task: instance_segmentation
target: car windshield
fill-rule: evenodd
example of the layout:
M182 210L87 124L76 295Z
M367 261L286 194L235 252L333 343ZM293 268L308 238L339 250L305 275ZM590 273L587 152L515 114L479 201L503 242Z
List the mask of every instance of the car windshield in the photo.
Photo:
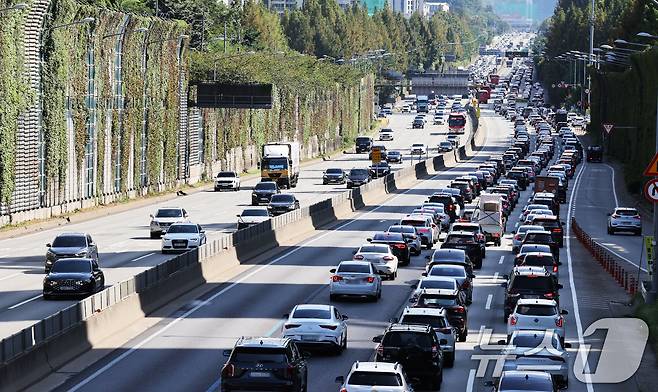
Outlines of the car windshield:
M414 227L407 226L393 225L395 226L390 226L387 231L391 233L400 233L411 234L415 234L415 230Z
M287 168L288 166L288 159L285 157L279 157L275 158L271 158L263 159L262 166L263 164L263 169L272 170L283 170Z
M402 219L400 223L401 225L405 225L417 227L424 227L426 226L426 222L422 220L408 219Z
M473 236L471 235L449 235L445 241L445 244L472 244L475 242Z
M452 290L456 289L456 283L453 279L447 280L443 280L425 279L420 282L418 289L448 289ZM444 276L446 275L441 275ZM456 276L458 275L453 275Z
M292 203L295 201L295 197L293 195L285 194L277 194L272 196L271 201L273 203L278 203L276 202L283 203Z
M529 245L523 245L521 248L519 253L522 254L533 252L538 252L551 253L551 250L549 245L532 244L527 244Z
M367 170L365 169L352 169L350 172L350 176L367 176L368 174Z
M217 178L232 177L237 177L236 173L232 172L221 172L217 174Z
M530 231L526 233L526 235L524 241L528 243L536 242L540 243L551 242L551 237L550 233L535 233L531 231Z
M365 245L367 246L362 246L359 251L359 253L389 253L389 249L388 245Z
M403 384L400 375L394 373L355 371L349 378L347 384L354 386L402 386Z
M615 214L625 216L633 216L637 215L637 211L635 210L619 209L615 211Z
M419 297L418 302L418 307L434 307L432 308L447 306L451 306L455 305L456 301L455 296L432 295L428 294L424 294Z
M53 266L51 271L55 273L86 273L91 272L91 263L85 260L69 259L61 259L63 260L56 261Z
M236 362L257 363L287 363L285 349L281 348L247 347L238 347L234 349L232 359Z
M84 236L70 236L62 235L55 238L53 242L52 246L58 248L63 248L67 247L78 248L86 247L86 240Z
M465 277L466 275L464 267L454 266L434 266L430 271L429 276L442 276L461 277Z
M366 144L370 143L370 138L364 137L357 137L356 139L356 143L359 144Z
M276 190L276 183L274 182L261 182L257 184L256 185L254 189L257 190L269 190L273 191Z
M470 225L464 225L454 224L452 228L453 231L460 231L477 232L479 231L479 227L478 226Z
M361 273L368 274L370 273L370 269L368 265L364 264L341 264L338 269L336 273Z
M557 310L555 306L535 305L517 305L516 311L515 313L526 316L553 316L557 315Z
M553 385L550 378L544 378L532 377L526 378L522 376L516 377L503 377L500 382L499 389L501 391L524 391L547 392L553 391Z
M529 254L524 257L522 264L525 266L551 267L546 270L550 270L554 264L554 260L552 255L537 255Z
M514 336L510 344L517 347L525 347L534 348L538 347L543 344L544 338L544 334L540 332L536 334L523 334ZM557 342L552 339L553 347L557 349Z
M295 310L292 317L298 319L305 319L303 318L312 319L331 319L331 310L327 309L300 308Z
M394 332L390 332L386 334L382 341L382 345L386 347L404 347L408 346L429 347L433 344L432 340L428 334L409 331L396 331Z
M543 291L547 292L549 291L553 291L554 287L553 282L553 277L545 276L530 276L518 275L513 278L510 288L514 290L530 290Z
M241 216L243 217L250 216L268 216L268 211L263 209L247 209L242 212Z
M183 212L179 209L159 209L157 212L156 217L163 218L172 218L181 217Z
M176 233L198 233L198 227L195 225L173 225L167 230L167 234Z
M384 242L393 242L398 241L396 242L404 241L402 234L396 233L378 233L373 236L373 241Z
M441 142L440 145L442 147L451 147L452 145L452 143L450 142Z
M400 321L401 324L412 324L429 325L433 328L445 328L446 324L444 318L439 316L422 315L406 314L408 315L403 315Z
M326 172L328 174L341 174L343 173L342 169L327 169Z

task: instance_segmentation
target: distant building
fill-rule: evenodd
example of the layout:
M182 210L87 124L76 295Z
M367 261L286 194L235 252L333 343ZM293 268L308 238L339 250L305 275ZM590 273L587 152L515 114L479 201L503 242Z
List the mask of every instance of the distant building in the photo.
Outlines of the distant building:
M270 10L274 12L283 13L287 10L291 11L297 9L301 8L303 5L303 0L264 0L264 5Z
M426 1L423 2L422 7L421 14L426 17L430 17L438 12L450 12L450 5L445 2Z

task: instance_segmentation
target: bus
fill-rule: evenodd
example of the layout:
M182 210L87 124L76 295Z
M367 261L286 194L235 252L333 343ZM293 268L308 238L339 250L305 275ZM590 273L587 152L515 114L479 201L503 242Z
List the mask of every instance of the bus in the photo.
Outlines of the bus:
M416 109L418 113L429 113L429 99L427 95L418 95L416 99Z
M480 89L482 90L478 90L478 94L477 97L479 102L483 104L487 104L490 97L490 93L489 91L485 89Z
M466 120L466 115L463 113L451 113L448 118L448 127L450 133L457 133L462 134L465 132Z

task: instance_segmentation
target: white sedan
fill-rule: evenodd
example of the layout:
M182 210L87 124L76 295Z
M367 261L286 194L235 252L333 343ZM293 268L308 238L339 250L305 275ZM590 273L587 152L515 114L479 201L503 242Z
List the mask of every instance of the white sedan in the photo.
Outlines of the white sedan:
M420 143L416 143L411 145L411 154L414 155L423 155L427 154L427 148L425 144Z
M200 225L192 223L175 223L169 227L167 233L163 236L161 249L163 254L165 253L177 251L185 251L196 248L206 243L206 237L205 232Z
M397 277L398 263L398 259L392 252L388 244L372 244L368 243L361 246L355 253L353 260L366 261L372 263L372 264L379 274L387 276L390 279L394 279Z
M325 347L335 352L340 353L347 348L347 325L345 321L349 317L340 313L337 308L331 305L313 304L301 304L294 307L283 327L283 336L295 341L298 346Z

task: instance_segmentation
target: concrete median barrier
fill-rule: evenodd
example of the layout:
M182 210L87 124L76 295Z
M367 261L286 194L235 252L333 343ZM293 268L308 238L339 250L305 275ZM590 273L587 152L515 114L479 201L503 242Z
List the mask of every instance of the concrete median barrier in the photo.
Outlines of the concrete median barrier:
M198 249L176 256L125 281L120 282L69 307L0 342L0 390L20 390L38 381L86 351L96 347L104 340L110 337L180 296L239 265L246 263L261 254L285 244L292 244L339 220L353 217L354 212L366 207L379 205L388 195L410 187L419 181L458 165L466 157L472 155L486 138L475 126L467 144L454 151L435 156L399 170L389 175L301 209L290 212L211 241Z

